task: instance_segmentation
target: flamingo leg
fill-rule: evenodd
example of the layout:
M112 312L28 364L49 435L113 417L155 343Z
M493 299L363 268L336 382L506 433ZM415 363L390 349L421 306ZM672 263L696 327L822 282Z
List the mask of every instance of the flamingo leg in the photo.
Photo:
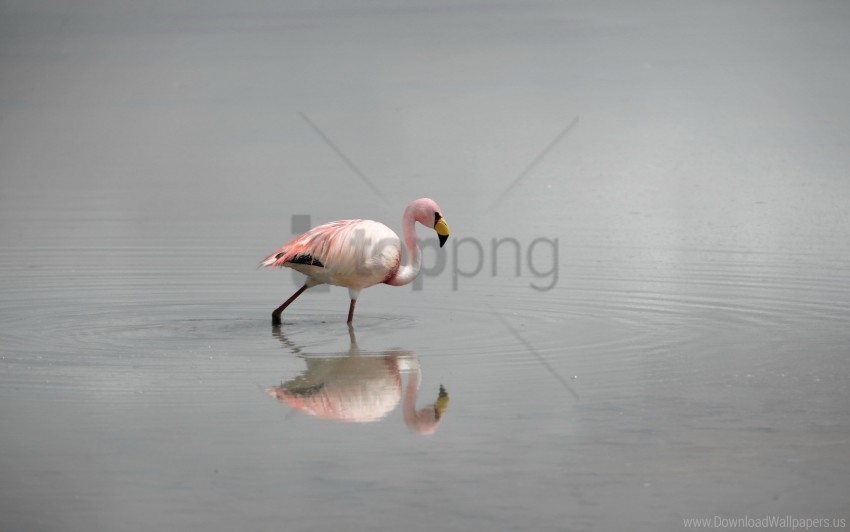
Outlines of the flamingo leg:
M356 303L356 299L351 299L348 316L347 323L349 326L352 324L355 305Z
M307 284L305 284L280 306L272 312L272 325L281 325L281 313L299 296L309 287Z

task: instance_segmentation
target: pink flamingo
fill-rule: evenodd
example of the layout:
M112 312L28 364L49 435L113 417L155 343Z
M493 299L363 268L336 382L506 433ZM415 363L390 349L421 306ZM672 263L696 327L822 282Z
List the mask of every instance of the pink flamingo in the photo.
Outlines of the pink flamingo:
M350 304L347 323L352 324L355 305L361 290L379 283L400 286L410 283L418 276L421 265L421 252L415 230L415 222L433 228L437 233L441 248L449 236L449 228L436 202L427 198L421 198L411 202L404 211L402 224L405 247L408 255L408 263L401 266L401 249L400 240L396 233L383 224L372 220L342 220L320 225L295 238L263 260L259 266L274 267L290 267L308 276L306 283L272 313L272 325L280 325L282 312L308 288L325 283L349 288Z

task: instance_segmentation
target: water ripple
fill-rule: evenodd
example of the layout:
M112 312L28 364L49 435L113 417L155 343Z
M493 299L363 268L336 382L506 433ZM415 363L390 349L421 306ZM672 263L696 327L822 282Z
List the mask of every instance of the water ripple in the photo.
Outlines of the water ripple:
M594 374L615 383L625 380L622 372L639 370L647 375L676 380L694 369L680 363L696 345L705 351L759 333L762 345L779 348L791 331L814 331L825 323L843 326L850 322L850 264L845 260L792 255L739 254L701 251L674 256L578 257L561 267L559 286L545 293L530 289L527 279L478 277L454 292L432 287L410 296L396 290L389 299L401 305L398 312L380 315L379 296L356 317L358 332L367 336L395 335L422 346L421 355L454 357L456 364L486 366L493 378L508 382L516 371L529 371L542 361L559 375ZM109 248L68 249L69 258L61 268L47 265L31 266L8 257L0 260L0 339L4 348L0 362L0 383L55 389L73 387L118 395L128 390L152 393L165 390L175 393L187 383L216 382L225 388L234 373L246 376L253 371L235 360L269 350L269 280L246 266L241 254L221 256L203 271L187 258L197 254L211 259L211 251L148 247L142 251L126 249L129 258L111 262ZM286 330L306 348L322 349L342 339L344 310L338 300L307 300L285 319ZM427 324L438 324L442 347L429 348ZM39 254L19 252L37 260ZM500 324L497 314L511 325Z

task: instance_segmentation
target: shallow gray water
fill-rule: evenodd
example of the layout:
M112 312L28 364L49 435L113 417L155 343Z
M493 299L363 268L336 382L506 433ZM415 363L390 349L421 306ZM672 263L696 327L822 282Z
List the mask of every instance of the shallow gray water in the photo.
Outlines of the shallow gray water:
M822 518L843 529L850 518L850 216L850 103L848 8L844 3L719 5L641 4L324 4L241 2L232 6L9 3L3 5L0 69L0 529L5 530L683 530L687 518ZM441 255L430 242L420 285L368 288L358 303L353 339L345 325L347 290L309 291L286 311L282 328L270 326L270 311L299 286L291 273L254 268L304 224L353 217L375 218L398 230L406 202L422 195L438 200L453 232ZM442 384L449 404L437 424L417 423L411 412L431 410ZM288 399L271 397L275 390L295 390Z

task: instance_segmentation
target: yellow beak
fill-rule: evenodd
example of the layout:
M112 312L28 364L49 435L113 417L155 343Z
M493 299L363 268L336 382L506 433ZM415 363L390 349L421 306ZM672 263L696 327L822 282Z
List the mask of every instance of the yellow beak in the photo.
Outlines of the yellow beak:
M434 228L438 235L440 246L442 248L450 233L449 228L444 218L440 218L435 224Z
M435 411L437 419L440 419L444 413L447 409L449 405L450 400L448 394L445 389L441 384L438 398L435 404Z

